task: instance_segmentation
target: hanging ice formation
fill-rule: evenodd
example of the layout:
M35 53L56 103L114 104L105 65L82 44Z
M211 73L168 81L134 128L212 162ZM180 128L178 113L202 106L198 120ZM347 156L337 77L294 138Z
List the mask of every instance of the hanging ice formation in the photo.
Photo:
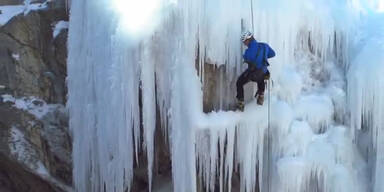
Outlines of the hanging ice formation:
M298 0L291 1L235 0L156 0L159 7L150 18L156 18L155 25L148 26L138 33L127 32L122 18L109 0L83 0L71 2L70 12L68 74L70 126L74 136L73 154L75 187L77 191L129 191L132 183L134 162L138 163L138 151L145 151L148 162L149 186L151 190L154 152L154 134L156 127L161 127L170 144L172 166L173 188L174 192L215 191L282 191L286 192L311 191L350 192L373 191L378 192L384 190L378 180L383 177L384 163L381 152L384 146L383 133L383 81L379 80L383 70L384 58L378 57L366 68L359 64L369 57L372 50L383 50L382 41L371 40L353 63L349 65L353 48L355 26L361 5L355 0L334 1ZM222 83L214 89L220 95L231 95L236 78L245 67L241 62L242 46L239 40L242 26L253 30L257 40L269 43L279 55L271 61L270 69L274 83L264 106L260 108L253 103L247 105L244 113L219 111L233 101L232 97L221 97L221 105L215 112L203 113L203 93L204 71L208 63L224 67L229 83ZM356 144L363 140L356 135L363 129L368 129L372 143L370 154L375 154L375 166L370 169L365 158L361 154ZM235 173L240 177L240 189L233 190L232 181ZM369 176L372 172L375 189L369 189ZM345 73L349 67L348 92L347 98ZM353 76L366 76L372 74L368 79ZM376 63L380 70L374 69ZM155 2L147 1L148 5Z
M384 95L383 91L384 85L383 75L384 71L384 41L384 14L375 16L372 16L365 20L361 26L362 31L357 44L356 57L351 64L348 75L348 94L349 92L348 104L351 114L351 127L355 129L353 133L354 137L361 147L364 152L365 158L370 164L370 170L373 181L371 190L376 192L380 191L384 191L384 185L382 181L384 174L384 157L383 153L384 147L384 118Z

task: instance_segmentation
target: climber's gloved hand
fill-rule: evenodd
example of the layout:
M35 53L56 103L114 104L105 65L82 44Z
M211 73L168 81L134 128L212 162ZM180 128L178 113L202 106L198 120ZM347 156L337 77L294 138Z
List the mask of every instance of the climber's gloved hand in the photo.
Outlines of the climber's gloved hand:
M269 80L270 78L270 74L269 73L264 75L264 80Z

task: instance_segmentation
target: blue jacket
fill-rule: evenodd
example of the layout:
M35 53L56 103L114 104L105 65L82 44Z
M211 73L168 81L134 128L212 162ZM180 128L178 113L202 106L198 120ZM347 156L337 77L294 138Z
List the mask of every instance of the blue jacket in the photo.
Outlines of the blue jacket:
M275 56L275 52L268 44L264 43L259 43L255 40L252 40L249 44L243 56L245 62L247 63L256 65L256 68L259 69L263 69L264 72L267 72L267 66L264 65L264 61ZM258 55L259 48L260 50L259 54Z

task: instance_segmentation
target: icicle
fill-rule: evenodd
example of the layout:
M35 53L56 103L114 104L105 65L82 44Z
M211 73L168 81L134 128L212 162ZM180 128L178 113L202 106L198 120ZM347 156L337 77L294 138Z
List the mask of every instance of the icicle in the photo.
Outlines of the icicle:
M141 72L142 70L141 79L142 85L141 90L142 88L143 107L142 111L143 121L143 127L144 131L146 148L147 152L148 168L148 175L149 191L153 190L152 189L152 171L154 155L154 134L156 123L156 119L155 88L155 82L154 63L150 54L148 48L143 48L145 49L141 60ZM148 44L144 44L143 47L149 47Z

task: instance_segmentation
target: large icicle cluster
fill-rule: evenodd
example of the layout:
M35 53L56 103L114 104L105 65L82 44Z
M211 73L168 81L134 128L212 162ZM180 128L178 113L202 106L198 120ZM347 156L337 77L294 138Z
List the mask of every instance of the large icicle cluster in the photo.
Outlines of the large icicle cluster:
M367 190L364 179L365 165L344 123L346 111L346 100L344 70L348 67L351 35L355 21L355 9L358 1L352 0L335 1L297 0L292 1L236 0L160 0L160 7L154 16L157 25L152 27L142 35L127 33L121 14L124 9L116 10L109 0L71 1L71 16L69 30L68 84L69 92L68 106L70 111L70 126L74 135L74 178L76 191L129 191L132 180L134 162L139 163L138 152L142 150L147 153L149 189L152 189L155 128L161 127L170 144L173 184L174 191L230 191L235 187L244 192L260 191L305 191L358 192ZM203 74L206 63L224 66L229 79L235 80L244 68L241 56L243 48L239 38L242 30L247 28L254 31L256 40L269 43L278 56L270 61L273 84L268 91L269 96L262 108L253 102L247 105L244 113L219 111L205 114L202 109L202 83L205 79ZM366 82L358 81L358 93L368 93L347 97L352 101L358 101L351 119L367 115L376 123L372 133L379 132L381 108L364 108L373 102L366 97L377 98L374 86L363 86ZM232 83L220 85L215 92L226 93L235 90ZM232 178L239 175L240 186L232 186ZM358 119L352 123L354 127L364 121ZM234 98L223 97L227 104ZM376 166L383 166L378 160ZM376 141L379 148L381 140ZM383 86L378 82L375 86Z
M138 152L140 133L139 94L139 66L137 62L140 52L130 47L129 40L123 36L115 22L116 18L107 1L72 1L69 34L68 81L69 92L68 97L68 104L70 115L70 127L73 132L74 140L73 147L74 175L75 187L77 191L123 191L130 187L133 174L134 151Z
M384 69L384 14L381 15L368 17L361 26L360 41L357 42L356 51L358 53L351 64L348 75L348 98L351 116L351 124L355 138L365 152L365 158L374 165L372 167L373 186L371 190L377 192L384 190L384 186L382 179L384 176L384 156L383 152L384 148L384 91L384 81L383 77Z

